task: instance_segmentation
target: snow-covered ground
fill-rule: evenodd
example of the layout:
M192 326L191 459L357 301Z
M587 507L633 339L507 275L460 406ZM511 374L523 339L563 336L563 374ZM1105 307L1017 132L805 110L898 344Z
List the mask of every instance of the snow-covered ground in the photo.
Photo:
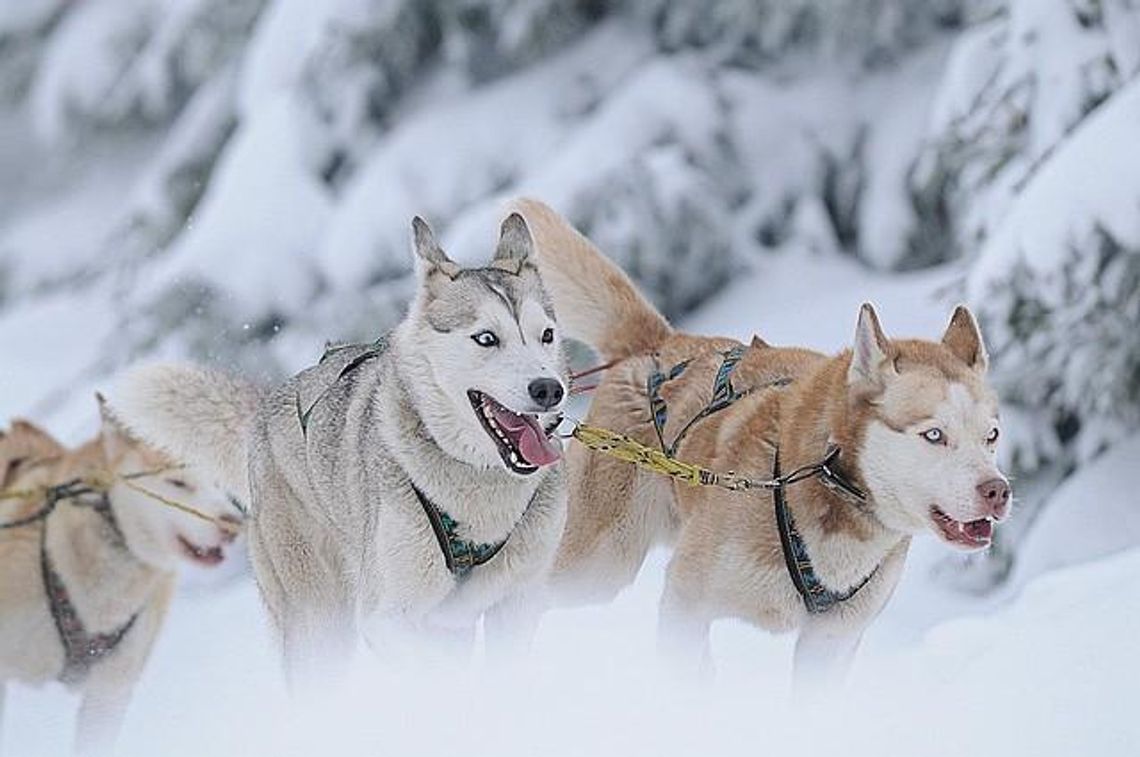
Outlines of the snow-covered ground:
M554 612L547 616L526 670L499 674L479 664L417 675L385 668L365 656L344 688L294 710L282 696L274 651L262 626L255 590L247 583L181 599L140 686L126 725L123 753L138 755L452 754L457 750L488 749L503 755L749 754L783 752L856 755L1130 755L1140 737L1133 692L1140 665L1140 649L1129 636L1140 622L1140 605L1120 595L1140 579L1140 549L1041 577L1002 610L937 625L914 644L883 646L870 639L846 689L833 701L799 712L787 703L790 641L736 626L718 627L714 636L718 681L698 686L681 685L653 668L652 618L661 562L654 559L634 586L606 609ZM13 697L6 755L64 754L71 722L61 693L45 691ZM897 613L888 609L879 626L898 622Z

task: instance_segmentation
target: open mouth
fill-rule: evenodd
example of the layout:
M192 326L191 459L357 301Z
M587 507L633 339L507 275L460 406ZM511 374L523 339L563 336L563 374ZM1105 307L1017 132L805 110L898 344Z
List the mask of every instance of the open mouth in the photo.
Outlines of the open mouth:
M532 414L519 414L505 407L488 395L476 390L469 390L467 394L475 413L484 429L495 444L504 463L511 471L524 475L532 474L542 466L552 464L561 458L561 451L550 437L550 431L541 426L537 416Z
M968 549L977 549L989 546L992 540L993 532L993 521L987 518L983 518L965 522L955 520L935 505L930 508L931 518L943 539L953 545Z
M224 560L224 553L222 547L216 546L206 548L198 546L179 534L177 539L185 557L191 561L202 566L211 567L218 565Z

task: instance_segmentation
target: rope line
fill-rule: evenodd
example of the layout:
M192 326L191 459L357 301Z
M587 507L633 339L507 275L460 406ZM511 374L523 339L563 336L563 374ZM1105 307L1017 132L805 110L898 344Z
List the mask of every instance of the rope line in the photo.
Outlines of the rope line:
M152 469L122 474L117 474L106 471L74 479L66 483L0 491L0 502L11 500L32 501L43 500L49 503L32 515L18 520L0 524L0 528L13 528L31 524L45 517L58 501L90 493L107 493L117 483L121 483L132 490L159 504L211 523L223 531L236 535L241 529L241 525L232 521L211 515L193 506L158 493L137 483L137 479L155 476L174 470L183 469L183 465L172 464Z

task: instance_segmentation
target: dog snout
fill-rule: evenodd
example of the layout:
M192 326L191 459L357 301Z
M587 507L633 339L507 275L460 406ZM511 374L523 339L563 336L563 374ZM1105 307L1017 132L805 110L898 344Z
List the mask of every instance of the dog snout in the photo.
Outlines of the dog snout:
M1002 478L993 478L978 485L977 490L980 502L987 515L997 520L1004 519L1008 513L1011 496L1011 489L1007 481Z
M550 378L541 378L531 381L528 387L528 393L532 400L545 410L557 406L562 400L564 396L564 390L562 385L558 380Z
M226 514L218 516L218 520L227 525L218 527L221 534L221 540L223 544L228 544L234 542L237 538L241 530L243 523L242 519Z

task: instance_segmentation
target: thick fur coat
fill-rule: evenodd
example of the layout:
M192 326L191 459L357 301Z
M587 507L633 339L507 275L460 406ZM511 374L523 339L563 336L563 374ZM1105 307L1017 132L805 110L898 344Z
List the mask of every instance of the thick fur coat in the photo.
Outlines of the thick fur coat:
M344 665L362 632L380 652L408 642L469 640L485 612L492 641L550 567L566 515L557 440L535 431L554 422L565 391L565 366L553 311L531 257L532 238L520 216L508 217L492 262L485 268L461 269L443 253L422 220L414 223L419 290L404 322L375 345L334 348L319 363L268 392L198 367L162 365L139 369L124 382L120 399L165 448L229 473L230 486L252 499L250 546L257 582L281 638L287 671L293 677ZM461 575L449 571L440 543L417 491L453 521L455 538L474 544L502 544L493 558Z
M663 436L667 443L710 402L716 374L730 348L745 349L731 379L741 399L695 423L676 447L676 458L719 471L737 471L757 480L772 478L777 452L782 472L821 461L831 444L840 447L838 470L868 496L861 506L835 494L815 477L786 488L786 501L822 585L838 594L867 581L852 597L824 613L809 613L786 567L771 494L690 486L575 445L568 454L569 518L551 581L562 602L606 600L633 580L652 544L674 545L660 612L661 645L691 668L707 663L709 625L718 618L735 617L773 631L799 630L795 665L801 676L842 670L866 627L884 606L900 576L912 535L928 531L963 549L987 547L994 523L1008 514L1010 491L994 460L998 423L996 398L985 382L986 356L980 333L970 311L958 307L941 341L887 339L871 306L860 310L853 348L834 357L798 347L774 347L757 338L747 347L734 340L677 333L637 291L627 277L554 211L535 200L522 200L516 206L534 230L540 268L570 336L583 340L614 364L596 389L586 422L627 435L648 446L660 445L646 393L650 372L689 361L683 373L661 385L660 395L669 410Z

